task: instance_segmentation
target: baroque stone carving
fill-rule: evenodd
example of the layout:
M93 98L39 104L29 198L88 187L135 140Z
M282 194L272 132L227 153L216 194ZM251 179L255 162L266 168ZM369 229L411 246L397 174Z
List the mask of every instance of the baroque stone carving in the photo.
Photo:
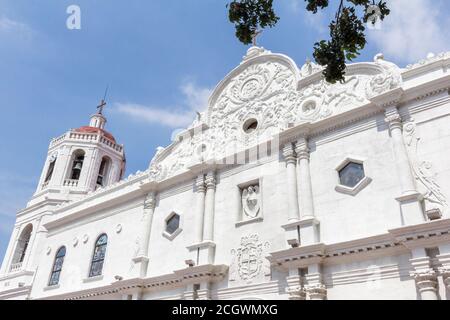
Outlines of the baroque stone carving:
M250 186L246 188L242 191L242 205L244 216L244 218L251 219L258 217L260 215L261 205L260 190L259 185L253 185L255 186Z
M261 242L257 234L241 237L241 244L240 248L231 250L232 258L232 262L230 266L229 281L236 281L241 280L250 283L258 279L263 280L270 275L270 262L264 257L270 247L270 242Z
M433 170L433 166L431 162L420 160L418 156L418 150L421 138L418 135L416 125L413 121L411 121L404 124L403 131L405 141L410 159L412 163L412 170L418 184L419 190L423 195L425 203L426 211L437 209L442 211L447 208L448 204L446 197L441 190L441 188L436 179L436 175Z
M399 68L395 64L385 61L383 54L377 54L374 59L374 61L383 71L379 74L374 76L368 83L366 90L367 96L369 99L390 90L398 87L402 83L402 79Z
M302 77L306 77L311 76L311 75L322 71L323 69L322 67L316 64L309 59L307 59L305 63L302 67L300 71L300 73Z
M308 60L300 71L287 57L274 55L262 48L254 47L247 55L243 64L228 78L216 90L211 99L208 111L197 118L191 128L193 133L187 131L165 149L159 148L149 167L148 174L150 179L160 181L186 171L190 166L205 161L218 160L272 139L277 134L292 126L307 122L316 122L332 115L350 110L369 101L371 97L392 89L401 84L399 68L392 63L384 61L382 55L377 55L370 74L353 74L347 77L345 83L328 84L322 77L317 76L321 68ZM243 124L250 119L257 119L258 123L257 128L250 134L243 131ZM297 88L298 80L310 77L312 82L306 81L303 87ZM202 150L199 155L199 146L204 146Z

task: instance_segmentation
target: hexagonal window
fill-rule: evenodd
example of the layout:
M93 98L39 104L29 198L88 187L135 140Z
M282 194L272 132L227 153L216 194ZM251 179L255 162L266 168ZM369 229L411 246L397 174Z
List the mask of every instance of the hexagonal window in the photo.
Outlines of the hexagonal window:
M165 220L165 228L163 233L164 234L162 235L170 240L172 240L182 231L181 226L181 217L178 213L172 212Z
M180 220L180 216L178 214L174 214L171 218L167 220L166 225L166 232L170 234L173 234L179 227Z
M350 162L347 165L339 171L340 184L342 185L350 188L354 188L357 184L363 180L365 176L364 167L362 163Z
M355 195L365 188L372 180L367 174L367 169L365 166L365 160L353 157L351 158L346 158L336 169L338 177L338 184L336 187L336 191L347 194Z

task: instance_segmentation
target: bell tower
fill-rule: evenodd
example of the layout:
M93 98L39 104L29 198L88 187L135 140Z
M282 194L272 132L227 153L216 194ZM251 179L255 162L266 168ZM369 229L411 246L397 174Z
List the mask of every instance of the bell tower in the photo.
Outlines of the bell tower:
M107 120L103 113L106 103L103 99L97 108L97 112L91 116L89 125L70 130L61 136L53 139L50 143L46 160L36 192L28 205L35 204L45 200L64 201L76 200L89 192L118 182L122 177L125 170L125 155L123 145L118 144L112 134L105 130Z
M24 209L18 212L14 229L0 271L0 286L7 284L9 288L14 288L18 290L31 284L38 260L34 257L44 250L43 246L46 235L45 223L53 215L55 206L62 203L79 199L89 192L118 182L122 177L125 171L125 155L123 145L118 144L112 134L105 130L107 120L103 113L106 103L103 99L97 108L97 112L91 116L89 125L70 130L62 135L51 140L44 166L36 191Z

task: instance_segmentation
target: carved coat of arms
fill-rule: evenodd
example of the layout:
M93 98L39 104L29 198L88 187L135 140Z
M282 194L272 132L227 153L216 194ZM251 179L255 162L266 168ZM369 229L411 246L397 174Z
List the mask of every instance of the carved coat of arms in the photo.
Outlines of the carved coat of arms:
M230 267L230 281L235 281L238 279L248 281L258 277L262 274L264 277L268 275L270 276L270 266L264 255L270 246L269 242L261 242L257 233L252 235L241 237L241 247L231 252L233 256L233 261Z

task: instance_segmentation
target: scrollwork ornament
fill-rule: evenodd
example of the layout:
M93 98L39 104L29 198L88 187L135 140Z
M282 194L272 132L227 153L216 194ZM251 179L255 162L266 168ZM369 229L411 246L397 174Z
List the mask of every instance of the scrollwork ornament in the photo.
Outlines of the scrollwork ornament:
M434 172L432 163L428 161L422 161L419 157L419 147L421 139L417 132L417 127L414 121L410 121L404 124L403 134L409 157L411 161L413 173L415 178L418 183L419 190L423 195L427 212L428 211L437 209L441 211L448 207L447 197L443 193L440 186L437 181L437 176Z

